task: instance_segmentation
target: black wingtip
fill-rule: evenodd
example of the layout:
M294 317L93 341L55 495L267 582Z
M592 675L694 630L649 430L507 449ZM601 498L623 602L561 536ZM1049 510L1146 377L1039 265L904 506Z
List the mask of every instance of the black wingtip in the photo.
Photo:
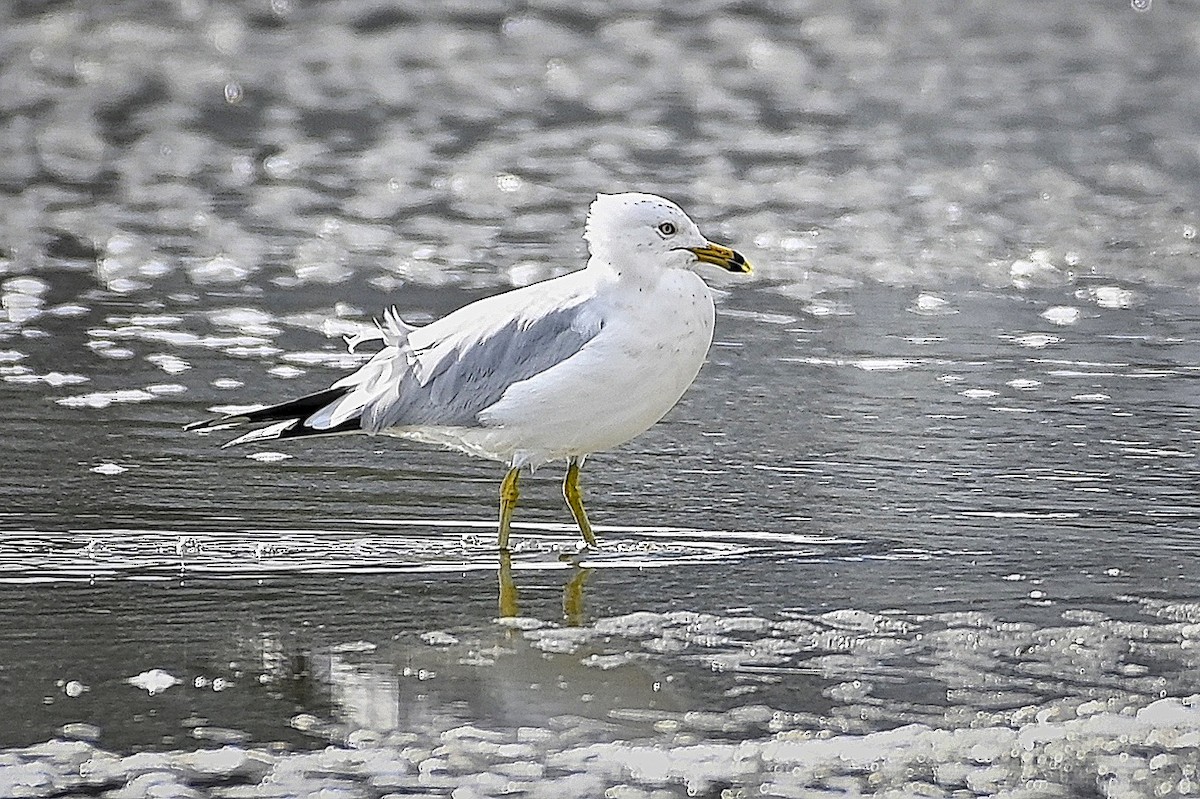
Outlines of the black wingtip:
M343 387L328 389L275 405L262 407L188 423L183 427L183 431L200 431L247 423L277 422L288 419L302 419L307 417L346 394L351 389Z

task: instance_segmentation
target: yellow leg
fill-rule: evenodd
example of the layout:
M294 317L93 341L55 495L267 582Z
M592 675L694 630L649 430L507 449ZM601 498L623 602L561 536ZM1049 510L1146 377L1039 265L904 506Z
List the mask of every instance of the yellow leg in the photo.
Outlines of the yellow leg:
M564 620L568 626L575 627L582 626L584 621L584 586L592 570L584 568L577 568L576 572L564 587L562 603Z
M498 596L499 614L501 618L511 618L516 617L520 614L517 589L511 573L511 554L506 550L501 550L500 555L500 566L498 574Z
M500 491L499 532L498 547L502 552L507 551L511 520L516 507L519 496L518 481L519 473L518 469L510 469L502 482Z
M569 466L563 484L563 494L584 539L589 547L598 547L597 541L593 533L585 511L579 486L579 479L580 471L578 459L572 458L569 462Z

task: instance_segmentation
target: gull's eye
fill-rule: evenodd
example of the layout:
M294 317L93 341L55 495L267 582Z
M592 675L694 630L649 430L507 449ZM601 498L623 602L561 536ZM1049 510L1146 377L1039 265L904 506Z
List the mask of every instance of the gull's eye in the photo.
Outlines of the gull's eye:
M660 223L657 227L657 231L664 236L673 236L676 232L676 227L672 222L667 221Z

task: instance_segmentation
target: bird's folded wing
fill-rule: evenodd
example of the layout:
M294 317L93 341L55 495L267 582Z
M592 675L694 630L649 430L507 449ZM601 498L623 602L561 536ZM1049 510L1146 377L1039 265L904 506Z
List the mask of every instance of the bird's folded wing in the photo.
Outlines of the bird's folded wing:
M335 427L357 416L366 432L378 432L397 426L478 426L480 412L497 402L510 386L547 370L577 354L603 327L602 319L580 302L561 307L531 309L528 313L500 317L497 324L483 324L477 319L455 326L451 317L417 331L429 331L429 340L422 342L420 336L405 337L402 344L387 346L357 372L334 384L334 388L348 388L349 392L307 419L304 426L320 430Z

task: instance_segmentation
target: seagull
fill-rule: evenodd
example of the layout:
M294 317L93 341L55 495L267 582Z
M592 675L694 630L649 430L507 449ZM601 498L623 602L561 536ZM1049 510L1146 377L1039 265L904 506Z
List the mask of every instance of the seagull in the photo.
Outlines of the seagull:
M352 433L381 434L441 446L505 464L508 470L500 486L498 547L507 553L521 470L566 460L563 495L587 547L597 547L579 485L581 467L589 454L611 449L643 433L666 415L696 378L711 345L715 313L711 290L695 270L707 264L735 273L751 273L751 265L735 250L709 241L676 203L648 193L599 194L590 206L583 234L591 256L583 269L475 301L427 325L415 327L404 322L393 306L373 330L346 340L351 351L365 341L381 340L382 346L361 368L320 391L282 403L188 424L187 430L210 430L242 424L267 424L228 442L226 446L269 440Z

